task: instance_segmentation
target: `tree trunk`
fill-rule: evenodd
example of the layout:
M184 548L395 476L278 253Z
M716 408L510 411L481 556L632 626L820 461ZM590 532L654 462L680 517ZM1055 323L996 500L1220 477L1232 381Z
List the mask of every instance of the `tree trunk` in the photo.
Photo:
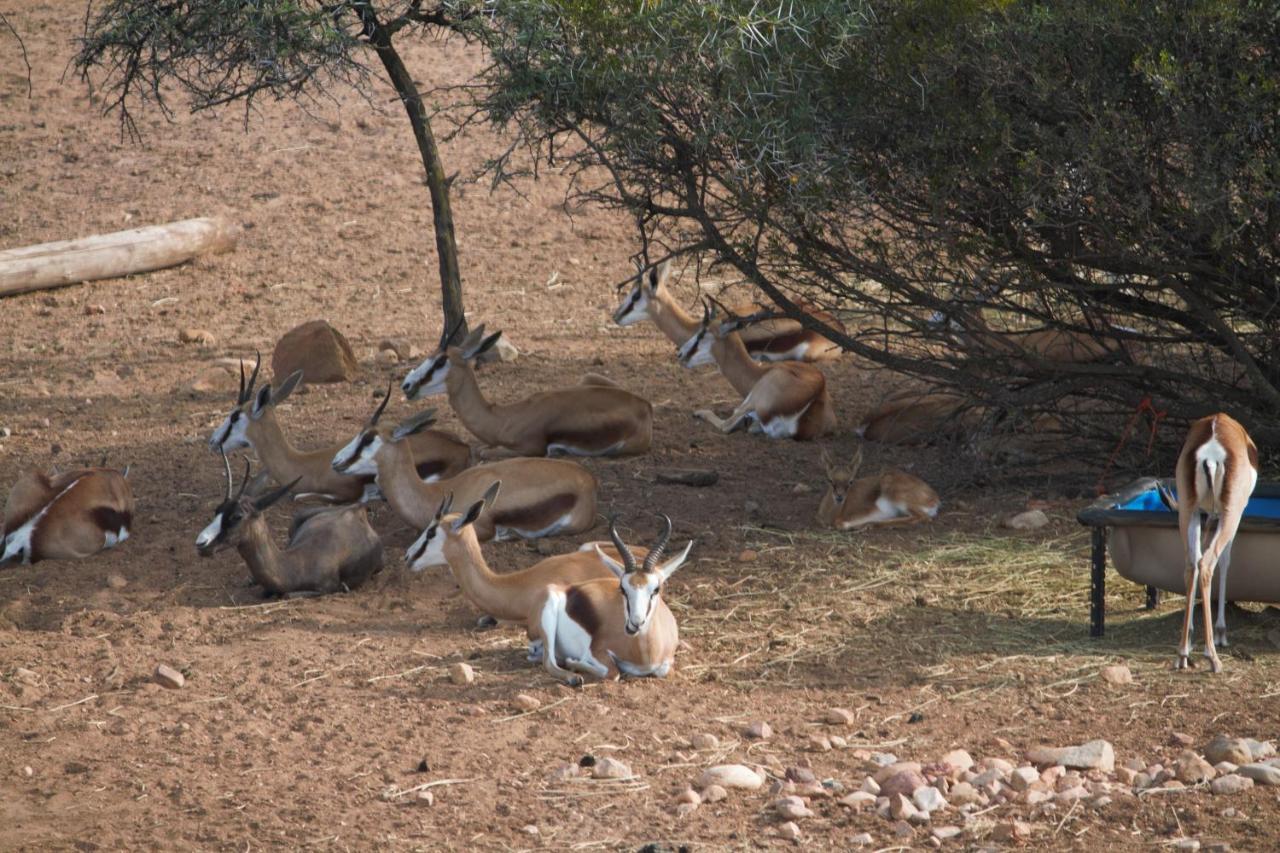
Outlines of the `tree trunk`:
M434 136L416 84L391 42L391 37L367 3L356 7L366 32L407 112L422 160L431 197L434 228L440 271L444 330L457 328L453 340L460 340L468 331L464 316L460 275L449 191L450 182L445 173Z

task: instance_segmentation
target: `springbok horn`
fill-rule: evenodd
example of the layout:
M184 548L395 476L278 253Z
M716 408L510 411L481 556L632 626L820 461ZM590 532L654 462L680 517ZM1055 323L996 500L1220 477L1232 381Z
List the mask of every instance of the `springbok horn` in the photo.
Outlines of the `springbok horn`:
M227 482L225 500L229 501L232 497L233 485L233 478L229 460L224 448L220 444L219 448L224 465Z
M443 518L444 515L448 513L451 507L453 499L453 493L449 492L440 505L435 515L435 520L438 521Z
M673 526L670 518L664 514L660 515L664 523L664 528L655 545L651 548L642 565L642 571L646 573L651 572L657 564L664 552L672 533Z
M242 403L247 401L252 397L261 365L261 353L257 350L255 365L249 378L248 383L244 391L244 399L240 401Z
M247 400L245 392L246 386L246 381L243 358L239 362L239 389L237 399L237 405L243 404Z
M610 518L609 531L610 537L619 553L621 557L626 572L629 573L636 571L636 565L634 556L628 547L623 541L617 530L616 525L617 517Z
M392 388L394 384L394 380L389 380L387 391L385 395L373 414L369 422L369 426L376 426L387 405L392 392Z
M235 499L238 500L244 495L250 480L251 464L247 458L245 461L245 472L243 482Z
M451 329L442 330L442 335L439 348L442 352L447 347L465 321L465 318L460 318Z

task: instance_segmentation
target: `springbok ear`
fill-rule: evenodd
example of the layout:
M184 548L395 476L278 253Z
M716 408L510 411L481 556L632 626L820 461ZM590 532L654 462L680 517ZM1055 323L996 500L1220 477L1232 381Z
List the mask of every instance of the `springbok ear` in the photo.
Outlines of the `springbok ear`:
M263 413L271 403L271 387L265 384L257 393L250 413L250 417L255 420L260 418Z
M623 564L604 553L598 543L593 547L598 557L604 564L608 568L621 580L626 574L626 568Z
M452 527L453 532L457 532L472 524L480 517L485 505L485 501L483 499L472 504L465 513L453 522Z
M850 479L853 479L857 474L861 466L863 459L863 449L860 444L855 451L850 461Z
M650 290L655 293L666 283L670 273L671 261L667 259L658 264L649 271L648 280Z
M281 499L289 493L300 481L300 477L287 484L254 500L253 504L255 511L262 512Z
M418 433L434 424L436 420L436 408L430 408L407 419L397 426L392 433L392 439L396 441L402 440L408 436Z
M297 370L288 376L284 382L272 394L272 400L273 404L278 405L282 402L296 389L303 379L303 370Z
M695 542L691 539L682 552L664 563L656 569L657 573L661 576L664 582L682 566L687 559Z
M477 346L464 353L465 359L469 361L483 354L493 347L501 336L503 332L499 331L486 338Z
M501 480L496 480L486 491L482 497L482 500L485 505L492 507L495 503L501 487Z
M829 475L833 467L833 461L827 449L824 447L820 449L820 459L826 471Z

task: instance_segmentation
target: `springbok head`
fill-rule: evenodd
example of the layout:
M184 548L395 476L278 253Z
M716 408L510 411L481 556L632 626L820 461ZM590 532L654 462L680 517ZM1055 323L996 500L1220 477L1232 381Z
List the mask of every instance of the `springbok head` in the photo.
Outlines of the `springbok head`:
M377 471L377 454L387 440L398 441L433 425L436 420L436 409L430 408L407 419L388 433L379 428L379 421L389 401L393 387L389 383L387 391L360 432L337 452L331 461L331 468L338 473L356 476L376 475Z
M484 338L484 324L474 329L457 347L449 344L461 326L461 320L453 328L444 332L436 351L406 376L402 383L402 389L407 399L414 400L447 392L446 380L452 363L460 362L469 363L494 346L501 335L500 331Z
M257 421L270 408L284 401L297 387L303 379L303 372L299 370L288 376L281 385L274 389L268 383L254 391L261 363L260 352L251 374L246 383L243 361L240 366L240 387L235 406L211 436L208 443L212 452L228 452L253 446L247 432L250 421Z
M638 323L650 318L650 307L656 301L659 290L665 286L670 270L670 260L666 260L647 270L640 269L629 291L614 313L613 318L616 324L624 327Z
M821 457L832 498L836 505L842 505L845 500L852 485L856 479L862 463L863 455L863 448L859 445L847 465L838 465L824 447L821 452Z
M452 492L442 502L431 523L406 551L405 562L411 571L420 572L429 567L448 564L443 549L448 537L455 536L478 519L486 505L492 506L500 490L501 481L495 481L486 491L480 500L472 504L465 513L448 518L453 500Z
M606 554L596 544L595 549L598 556L611 571L618 577L625 607L625 630L628 635L638 635L647 629L663 585L687 559L693 545L692 539L680 554L660 565L658 562L662 557L672 532L672 523L669 517L661 515L664 525L663 531L639 567L631 551L623 541L616 528L616 519L611 520L609 534L622 560L615 560Z
M226 492L223 500L215 510L212 521L201 531L196 540L197 552L203 557L208 557L235 542L237 531L245 521L259 514L289 493L297 485L297 480L262 495L261 491L266 481L266 474L261 474L250 482L250 463L246 460L244 477L239 490L235 490L229 461L224 451L222 455L227 482Z

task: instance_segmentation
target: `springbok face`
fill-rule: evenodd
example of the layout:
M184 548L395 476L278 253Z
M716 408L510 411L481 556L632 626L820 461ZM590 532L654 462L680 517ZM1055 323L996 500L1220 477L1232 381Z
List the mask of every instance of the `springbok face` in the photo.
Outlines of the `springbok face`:
M247 435L248 416L246 410L246 404L252 399L261 363L261 357L259 352L251 375L246 382L243 359L240 364L240 382L236 405L212 434L208 442L211 452L225 452L252 447Z
M847 466L840 466L835 464L825 449L822 450L822 459L825 469L825 473L833 500L836 505L843 505L848 493L856 479L862 462L862 448L859 447Z
M625 298L614 313L613 318L617 325L624 327L638 323L650 318L650 307L654 300L659 289L665 281L669 270L669 261L664 261L652 269L640 273Z
M389 384L387 391L364 428L347 444L338 451L331 461L331 467L335 472L356 476L373 475L377 473L376 456L382 445L382 438L378 430L378 422L388 403L392 389Z
M235 535L245 521L258 514L287 494L297 484L297 480L266 495L259 495L258 491L265 484L265 476L261 475L250 483L250 464L246 459L244 479L238 492L233 493L234 486L229 461L223 452L224 466L227 478L227 489L223 500L215 510L211 521L196 538L195 546L200 557L209 557L236 542Z
M435 353L425 360L405 377L401 386L407 400L414 400L447 392L447 380L452 362L460 361L468 364L495 344L502 333L497 332L487 338L483 338L484 324L473 330L457 347L448 345L460 326L456 325L452 331L446 330Z
M441 504L432 522L406 551L405 561L410 570L416 573L433 566L444 565L448 562L443 549L449 535L456 535L464 528L472 524L478 519L486 504L491 505L495 501L502 481L495 481L480 500L474 503L464 514L446 518L452 505L453 495L449 494Z
M596 553L605 565L618 577L624 603L625 617L624 630L628 635L635 636L645 631L649 625L664 583L687 559L693 544L691 540L679 555L658 566L672 531L671 520L663 515L664 530L638 569L634 557L619 535L614 520L610 524L610 536L618 552L623 558L622 562L613 559L596 546Z

